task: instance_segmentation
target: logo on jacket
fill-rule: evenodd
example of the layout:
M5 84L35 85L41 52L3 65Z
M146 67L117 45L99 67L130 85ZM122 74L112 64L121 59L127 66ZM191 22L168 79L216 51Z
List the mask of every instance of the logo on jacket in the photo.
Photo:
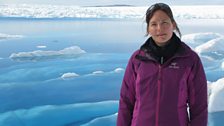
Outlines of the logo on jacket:
M169 68L178 69L180 68L177 64L176 62L172 62L169 66Z

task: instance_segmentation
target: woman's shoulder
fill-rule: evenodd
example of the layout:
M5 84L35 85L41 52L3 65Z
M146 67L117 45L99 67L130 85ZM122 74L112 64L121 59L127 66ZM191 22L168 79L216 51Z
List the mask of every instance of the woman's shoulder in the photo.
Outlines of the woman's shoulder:
M135 60L136 60L136 56L145 56L145 52L143 50L139 49L138 49L136 50L132 53L132 54L130 59Z
M199 55L189 46L184 42L181 42L181 47L182 49L180 50L184 50L185 54L189 56L190 58L195 59L199 59Z
M137 55L142 55L143 53L143 51L139 49L136 50L132 53L131 58L137 57L135 56Z
M144 51L140 50L142 49L138 49L134 51L131 56L129 60L131 62L135 64L137 63L137 65L140 61L139 60L138 61L136 57L140 55L143 56L144 55Z

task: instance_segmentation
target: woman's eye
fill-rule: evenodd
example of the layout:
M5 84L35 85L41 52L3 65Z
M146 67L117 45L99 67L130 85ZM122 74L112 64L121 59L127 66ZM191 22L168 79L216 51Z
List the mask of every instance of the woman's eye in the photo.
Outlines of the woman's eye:
M166 22L162 22L162 24L168 24L168 22L164 21Z
M156 26L156 24L151 24L151 26Z

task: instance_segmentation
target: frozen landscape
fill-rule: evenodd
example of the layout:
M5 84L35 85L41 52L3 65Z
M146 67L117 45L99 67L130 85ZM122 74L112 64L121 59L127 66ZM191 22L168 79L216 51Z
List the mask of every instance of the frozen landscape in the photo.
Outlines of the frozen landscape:
M132 52L139 48L146 38L144 36L145 32L144 15L147 7L136 7L132 6L128 7L93 7L46 5L30 5L26 4L16 5L11 5L1 4L0 9L0 83L0 125L3 126L109 126L115 126L117 114L120 87L127 62ZM208 81L209 111L209 126L220 126L223 124L224 112L224 101L222 100L224 96L224 33L223 29L224 23L224 6L171 6L174 12L175 18L183 34L182 40L198 53L203 63Z
M1 17L10 18L46 18L44 19L54 18L59 19L64 18L87 19L89 18L94 19L92 18L101 19L105 18L114 19L130 19L143 18L146 10L149 7L141 7L123 6L119 7L115 6L111 7L104 6L100 7L93 7L95 6L90 7L70 6L48 5L30 5L24 4L18 5L14 4L16 5L1 5L0 8L0 13ZM189 6L171 6L175 17L176 17L177 20L178 18L185 19L224 19L224 15L223 13L224 9L223 6L214 5L212 6L204 6L193 6L187 5Z

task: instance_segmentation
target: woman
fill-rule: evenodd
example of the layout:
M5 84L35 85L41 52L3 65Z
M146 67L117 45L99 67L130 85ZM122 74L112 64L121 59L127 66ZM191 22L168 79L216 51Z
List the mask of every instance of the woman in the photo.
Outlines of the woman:
M184 43L179 38L174 31L177 31L181 37L180 31L175 21L171 10L169 6L163 3L157 3L148 8L146 13L147 35L151 36L131 57L127 66L121 89L119 107L117 122L117 126L207 126L207 86L206 79L202 64L197 54L193 51Z

